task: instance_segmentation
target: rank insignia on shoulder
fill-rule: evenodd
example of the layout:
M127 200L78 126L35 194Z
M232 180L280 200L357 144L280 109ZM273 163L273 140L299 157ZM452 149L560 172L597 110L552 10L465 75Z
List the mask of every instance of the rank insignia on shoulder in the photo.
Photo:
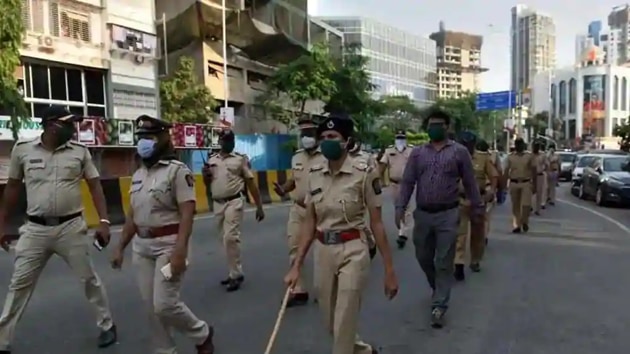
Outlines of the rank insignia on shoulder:
M374 178L372 181L372 188L375 194L378 195L382 194L382 188L380 178Z
M195 183L194 176L191 174L187 174L185 177L186 182L189 188L190 187L194 187L194 181Z
M321 188L317 188L317 189L310 191L310 195L313 196L321 193L322 191L322 189Z
M310 172L314 172L319 171L323 169L323 165L319 164L314 164L316 165L311 166L309 170Z
M368 165L365 163L361 161L354 164L354 167L361 171L366 171L368 169Z

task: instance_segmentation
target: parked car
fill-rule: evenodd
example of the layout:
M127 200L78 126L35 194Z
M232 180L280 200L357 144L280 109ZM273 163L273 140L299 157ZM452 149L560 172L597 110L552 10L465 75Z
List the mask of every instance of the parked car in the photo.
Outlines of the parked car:
M630 160L629 157L616 155L601 155L594 158L589 165L584 168L579 189L579 197L582 199L589 199L594 198L597 205L604 206L612 203L630 205L630 172L625 170L627 165Z
M559 180L571 181L572 173L573 168L578 156L575 152L556 152L559 158L560 162L560 172L558 176Z
M572 172L571 183L571 194L575 196L579 196L579 192L582 179L581 179L583 172L584 168L588 166L597 156L602 156L604 155L590 154L580 154L578 153L576 161L573 166Z
M630 154L627 152L617 149L591 149L589 150L582 150L577 152L577 154L581 155L586 154L592 154L605 155L603 154L610 155L617 155L630 156Z

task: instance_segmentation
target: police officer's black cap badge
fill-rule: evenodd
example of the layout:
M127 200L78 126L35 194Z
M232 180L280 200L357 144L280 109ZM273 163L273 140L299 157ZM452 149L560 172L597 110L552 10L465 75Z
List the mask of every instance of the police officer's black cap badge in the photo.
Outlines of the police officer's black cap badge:
M397 132L396 130L395 138L402 139L406 139L406 131L402 130L398 130Z
M81 122L84 117L75 115L68 111L65 107L57 105L52 105L46 108L42 114L42 123L50 121L73 122Z
M141 135L144 134L146 135L157 134L167 131L172 128L172 124L162 120L146 115L140 115L136 120L136 127L135 134Z
M349 116L340 114L334 114L336 115L331 115L323 120L318 126L317 131L317 136L321 135L324 131L333 130L338 132L346 139L353 135L354 125L352 120Z

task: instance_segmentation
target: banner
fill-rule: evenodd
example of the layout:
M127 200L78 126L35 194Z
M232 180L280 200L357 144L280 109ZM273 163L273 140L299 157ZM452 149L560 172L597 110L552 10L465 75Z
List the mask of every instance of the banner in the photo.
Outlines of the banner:
M584 134L590 134L597 137L604 136L605 134L605 119L606 113L605 109L606 103L605 89L606 83L606 75L590 75L582 77L584 81L583 90L583 130Z
M187 125L185 126L184 127L184 146L187 147L197 147L197 127L193 125Z
M35 138L41 135L43 131L40 122L42 121L38 118L32 118L27 122L23 122L19 132L19 139L28 139ZM6 116L0 116L0 141L13 141L13 137L11 127L10 117Z
M78 142L83 144L90 145L95 145L96 143L95 121L90 119L84 119L82 122L78 123L78 131L77 138Z

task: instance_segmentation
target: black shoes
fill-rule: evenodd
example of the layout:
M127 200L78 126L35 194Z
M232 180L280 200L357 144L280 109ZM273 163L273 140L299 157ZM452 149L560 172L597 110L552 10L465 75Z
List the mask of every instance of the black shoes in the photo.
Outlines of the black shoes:
M457 264L455 265L454 278L458 281L463 281L465 280L465 276L464 265L462 264Z
M528 224L523 224L522 226L523 232L528 232L529 228Z
M287 308L292 307L302 306L307 304L309 299L309 295L306 291L301 293L294 293L289 299L286 306Z
M470 266L471 271L477 273L481 271L481 268L479 263L471 263Z
M226 287L226 291L231 292L235 291L240 289L241 284L244 282L244 277L245 276L241 275L235 278L231 278L229 277L221 281L220 284Z
M105 331L101 331L101 332L98 337L97 344L99 348L104 348L108 347L117 342L117 330L115 325L114 324L111 328ZM2 353L1 350L0 353Z
M403 249L405 246L408 239L408 237L404 235L399 235L396 241L399 249Z

